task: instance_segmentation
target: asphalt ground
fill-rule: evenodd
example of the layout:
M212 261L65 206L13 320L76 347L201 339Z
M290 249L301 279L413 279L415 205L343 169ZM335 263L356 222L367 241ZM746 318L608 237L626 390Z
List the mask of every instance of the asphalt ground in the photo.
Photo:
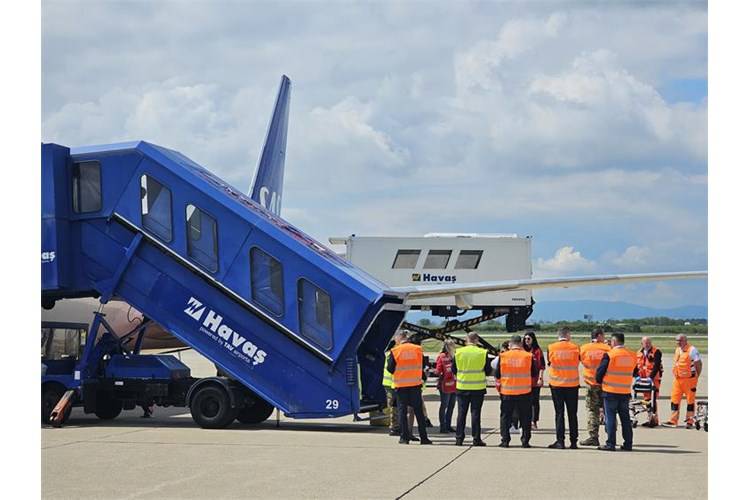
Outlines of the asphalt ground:
M634 452L603 452L592 449L552 450L546 448L554 439L553 409L548 388L542 390L540 429L532 434L532 449L521 449L519 435L512 435L511 449L499 449L499 400L493 388L489 388L481 419L486 448L456 447L452 435L442 435L430 429L434 446L401 445L382 427L371 426L368 422L353 422L351 417L320 420L294 420L281 417L278 428L274 418L256 427L235 424L224 430L198 429L185 408L157 408L153 419L140 418L141 410L126 411L114 421L102 421L76 408L65 428L42 428L42 493L44 498L106 499L113 498L192 498L219 499L250 498L549 498L561 499L596 498L707 498L708 433L702 430L636 427ZM182 353L183 360L193 367L195 376L210 375L212 366L191 353ZM429 386L424 393L429 417L437 424L438 394ZM671 378L667 375L660 400L662 421L668 419ZM579 403L581 439L585 438L585 391L581 389ZM704 372L698 387L698 398L707 400L707 357L704 357ZM606 435L600 427L600 440Z

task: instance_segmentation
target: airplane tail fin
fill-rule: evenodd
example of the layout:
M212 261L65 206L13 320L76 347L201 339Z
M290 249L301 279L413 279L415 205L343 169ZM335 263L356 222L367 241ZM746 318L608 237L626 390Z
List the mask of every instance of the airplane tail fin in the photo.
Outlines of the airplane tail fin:
M269 125L268 130L254 178L248 193L252 199L268 210L276 215L280 215L287 135L290 92L291 81L286 75L282 75L281 81L272 116Z

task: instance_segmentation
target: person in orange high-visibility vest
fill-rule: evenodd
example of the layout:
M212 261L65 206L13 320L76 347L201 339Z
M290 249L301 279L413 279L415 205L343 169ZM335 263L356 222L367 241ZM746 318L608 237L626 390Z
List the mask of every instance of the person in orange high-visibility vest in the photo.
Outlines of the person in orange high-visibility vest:
M702 362L698 349L688 343L687 337L683 334L676 336L677 345L674 356L672 369L674 377L671 399L671 406L672 414L670 420L662 425L673 427L678 425L680 405L683 395L687 398L686 427L690 429L694 424L695 403L698 380L702 371Z
M584 368L583 373L584 380L588 387L586 397L586 406L588 414L587 424L588 438L580 443L582 446L599 446L599 436L600 414L603 410L603 404L601 384L596 382L596 370L600 364L603 355L610 350L610 346L605 342L603 329L598 328L592 332L591 337L592 341L581 346L580 351L580 360Z
M521 439L522 447L529 448L531 435L531 397L533 380L538 377L538 367L533 361L533 355L522 348L522 338L516 334L510 341L508 350L500 354L492 363L497 378L500 382L501 416L501 440L499 447L509 448L511 422L516 411L522 431Z
M387 362L387 371L393 375L393 385L396 392L400 432L401 430L400 444L409 444L411 438L407 412L408 407L412 407L417 421L421 444L427 445L432 444L427 435L425 417L423 412L421 387L425 376L423 352L421 346L409 342L405 331L396 336L397 345L390 351Z
M570 329L564 326L559 332L557 341L548 346L547 358L549 367L548 373L555 414L556 441L547 448L564 449L565 427L565 413L567 410L570 436L570 449L577 449L578 429L577 409L578 405L579 375L578 367L580 358L579 346L570 341Z
M604 355L596 372L596 381L602 385L605 413L607 437L606 445L598 447L602 451L616 451L616 440L617 418L619 415L623 438L623 445L619 448L624 451L632 451L633 441L633 432L629 406L634 371L637 361L636 354L624 347L625 340L624 333L612 333L611 338L611 350Z
M654 427L659 425L658 410L657 403L663 370L662 359L662 352L653 345L650 337L644 336L641 340L641 348L637 353L637 363L634 374L641 379L651 379L654 387L654 394L646 393L643 396L643 400L651 402L653 412L650 421L643 426Z

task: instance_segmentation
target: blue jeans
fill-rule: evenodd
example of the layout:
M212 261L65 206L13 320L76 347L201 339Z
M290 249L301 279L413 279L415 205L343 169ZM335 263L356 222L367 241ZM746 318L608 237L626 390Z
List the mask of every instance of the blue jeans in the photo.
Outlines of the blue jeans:
M604 392L603 394L605 419L607 436L606 446L612 447L616 447L617 416L619 415L624 443L622 444L627 448L632 447L633 441L633 431L629 411L630 394L616 394Z
M448 393L440 391L440 396L439 419L441 432L446 431L451 427L452 416L456 400L456 392Z

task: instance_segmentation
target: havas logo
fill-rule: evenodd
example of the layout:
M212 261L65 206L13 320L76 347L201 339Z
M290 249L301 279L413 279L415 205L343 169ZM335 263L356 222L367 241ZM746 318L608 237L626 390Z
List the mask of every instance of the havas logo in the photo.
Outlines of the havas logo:
M54 261L56 256L56 255L55 251L44 251L42 252L41 253L41 262L44 263L50 263Z
M194 297L190 297L184 312L189 316L202 324L201 330L214 333L223 340L223 343L227 348L243 354L251 359L253 366L264 362L267 353L245 338L240 334L229 327L223 322L223 317L210 308L206 313L207 308L203 303Z
M434 282L451 283L455 283L458 278L454 275L438 275L427 273L420 274L418 273L412 273L412 281L419 282Z
M281 201L281 196L275 192L271 192L265 185L260 188L260 203L263 207L276 215L280 215ZM270 201L269 198L269 193L270 195Z

